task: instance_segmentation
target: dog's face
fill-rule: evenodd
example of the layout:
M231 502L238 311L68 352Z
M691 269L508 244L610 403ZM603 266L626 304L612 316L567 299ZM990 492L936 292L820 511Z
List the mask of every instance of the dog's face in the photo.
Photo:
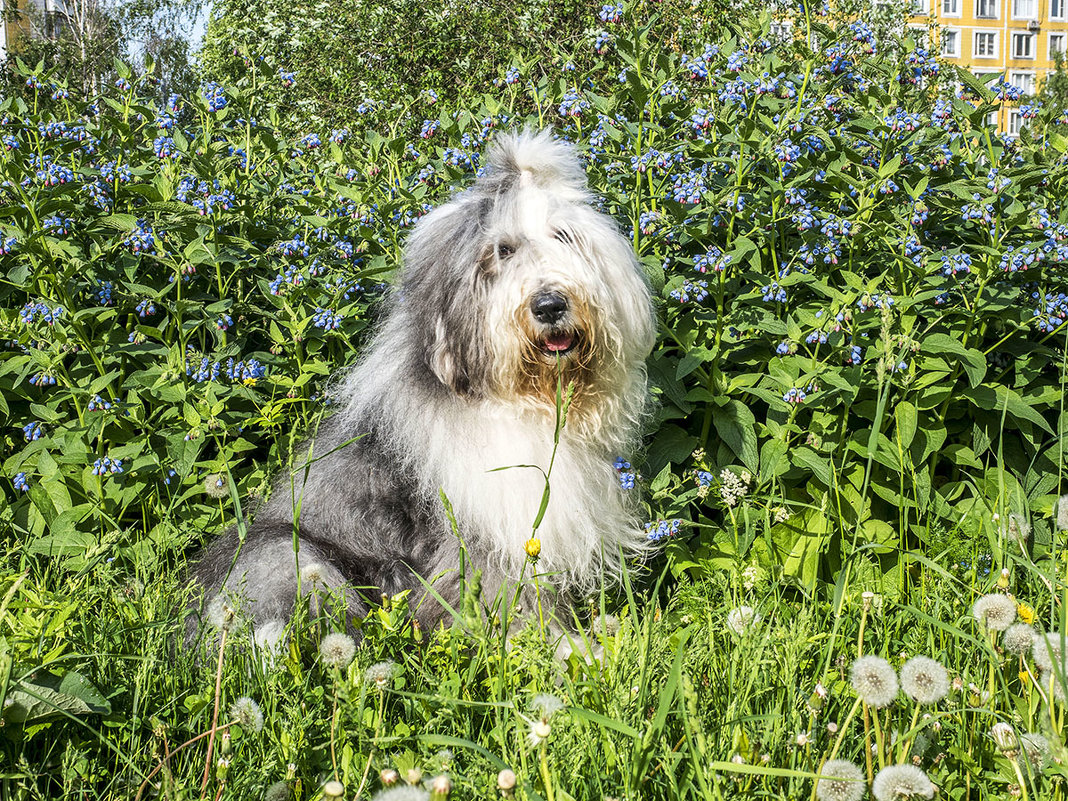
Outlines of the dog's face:
M555 404L558 378L575 387L575 410L602 394L616 394L649 354L654 336L649 290L629 246L612 221L589 206L581 167L571 149L543 135L510 137L490 157L492 166L473 188L427 216L416 228L408 247L403 287L404 303L413 303L424 338L427 365L440 383L459 394L494 398L521 405L551 407Z

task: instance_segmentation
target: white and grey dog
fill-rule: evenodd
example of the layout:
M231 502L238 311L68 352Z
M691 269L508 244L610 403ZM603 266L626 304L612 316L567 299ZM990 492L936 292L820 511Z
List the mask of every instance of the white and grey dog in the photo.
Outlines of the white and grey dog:
M551 495L537 534L542 547L537 569L564 599L591 588L600 578L618 578L625 557L642 552L647 541L612 461L634 447L647 399L645 363L656 334L648 286L628 243L611 219L591 207L583 167L572 147L545 132L501 135L487 153L487 169L474 186L424 217L410 235L398 288L368 352L336 384L342 410L325 422L309 447L309 463L280 480L241 544L232 531L209 548L192 573L208 600L232 593L243 598L260 634L280 633L296 599L301 569L322 588L338 589L351 616L367 612L369 600L408 589L423 629L435 627L445 612L415 575L422 576L448 604L456 604L461 589L459 547L439 495L450 501L471 565L483 571L483 590L490 596L519 578L549 471ZM573 384L573 398L553 459L558 369L565 387Z

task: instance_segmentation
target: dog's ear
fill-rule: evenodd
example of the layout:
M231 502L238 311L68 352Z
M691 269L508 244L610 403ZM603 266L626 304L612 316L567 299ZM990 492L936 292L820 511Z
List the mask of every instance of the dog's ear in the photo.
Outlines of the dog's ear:
M443 317L438 317L434 327L433 340L428 350L427 357L430 368L436 377L447 387L458 394L464 395L470 391L470 381L463 362L462 354L456 343L451 341Z

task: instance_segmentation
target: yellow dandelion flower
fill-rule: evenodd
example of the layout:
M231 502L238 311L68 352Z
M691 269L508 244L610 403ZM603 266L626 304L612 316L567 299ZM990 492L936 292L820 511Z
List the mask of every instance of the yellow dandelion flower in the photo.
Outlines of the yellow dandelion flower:
M1022 670L1018 672L1018 677L1022 685L1029 686L1031 681L1030 674L1026 670Z
M530 538L525 545L525 551L528 557L532 560L537 560L541 551L541 543L539 538Z
M1026 604L1021 602L1017 607L1017 615L1021 621L1028 624L1032 624L1034 620L1034 610Z

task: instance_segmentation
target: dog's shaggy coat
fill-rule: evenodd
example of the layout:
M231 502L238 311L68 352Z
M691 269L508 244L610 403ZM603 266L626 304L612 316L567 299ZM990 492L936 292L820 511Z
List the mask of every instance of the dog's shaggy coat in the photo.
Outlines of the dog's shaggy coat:
M590 588L602 577L618 577L623 557L640 552L647 544L612 461L633 447L648 396L644 363L654 341L654 324L648 287L631 250L612 220L591 207L582 166L571 146L544 134L501 135L487 154L487 169L473 187L422 218L409 237L398 288L367 354L334 387L342 409L325 422L309 446L305 462L279 480L241 545L234 530L210 546L193 571L209 602L224 591L242 598L260 633L280 632L296 600L301 567L307 584L341 590L350 615L366 613L368 600L409 589L424 630L436 625L444 612L414 574L425 577L447 603L456 604L460 590L459 543L447 520L440 492L450 501L472 566L483 570L483 588L490 597L521 573L554 447L558 369L574 394L551 468L549 502L537 534L542 544L538 569L564 598Z

